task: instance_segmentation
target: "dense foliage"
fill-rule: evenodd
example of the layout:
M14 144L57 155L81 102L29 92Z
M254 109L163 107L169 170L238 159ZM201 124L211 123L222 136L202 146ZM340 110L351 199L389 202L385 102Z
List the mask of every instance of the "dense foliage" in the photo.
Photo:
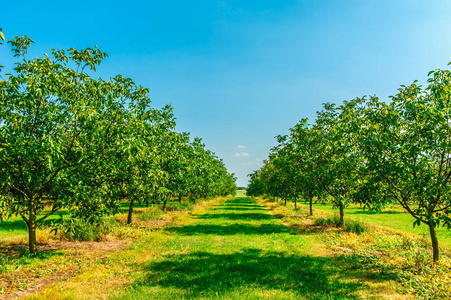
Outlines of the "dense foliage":
M52 49L52 54L39 58L27 59L27 51L33 42L29 37L21 36L8 41L17 60L11 74L0 74L0 203L0 214L4 217L19 215L27 225L29 233L29 248L32 253L36 252L36 228L51 215L61 210L69 210L69 218L82 219L94 225L104 216L115 212L123 201L130 201L129 223L134 202L165 202L172 197L189 196L193 199L200 197L233 194L236 189L234 175L228 173L223 162L204 146L198 137L191 142L187 133L180 134L175 132L175 120L170 105L161 109L151 108L147 89L137 85L130 79L118 75L108 80L94 79L92 75L100 63L107 55L96 48L59 50Z
M429 73L428 86L424 89L415 82L409 86L402 86L388 104L375 97L364 97L346 101L340 107L326 102L322 111L317 113L317 118L314 124L308 125L308 120L304 119L292 128L290 136L278 137L279 145L271 150L269 158L261 169L250 175L249 194L254 196L263 195L286 198L291 197L295 199L301 197L311 202L314 195L323 201L331 201L340 210L340 224L344 224L344 209L350 203L358 203L371 209L379 209L389 202L397 202L414 218L414 226L424 224L429 228L433 252L433 260L438 262L440 255L435 228L439 226L451 227L451 72L438 69Z

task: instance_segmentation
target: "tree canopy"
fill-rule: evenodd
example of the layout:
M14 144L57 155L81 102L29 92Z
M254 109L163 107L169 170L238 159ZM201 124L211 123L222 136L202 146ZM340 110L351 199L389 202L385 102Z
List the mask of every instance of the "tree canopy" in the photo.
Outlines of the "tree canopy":
M380 101L376 96L357 98L338 106L328 103L324 104L324 110L317 112L317 118L313 124L307 125L308 119L302 119L291 131L290 137L278 138L279 145L272 150L268 160L262 168L250 175L250 183L248 189L252 196L265 195L277 196L285 190L297 191L292 197L312 197L313 191L318 195L328 194L323 201L331 201L340 211L341 223L344 222L344 208L351 202L361 204L372 209L379 209L389 202L398 202L413 218L414 226L424 224L429 228L434 261L438 261L440 256L435 227L440 226L451 227L451 136L451 71L437 69L429 73L428 86L424 89L415 82L409 86L401 86L398 93L391 97L391 103Z
M135 84L132 79L118 75L108 80L92 78L97 67L107 55L96 47L79 50L72 48L65 50L52 50L51 55L45 54L43 58L27 59L27 50L34 41L24 35L8 41L17 60L12 73L0 75L0 200L0 208L3 218L18 214L28 226L30 252L36 252L36 227L55 212L65 208L89 219L99 214L115 212L119 201L144 201L157 194L209 196L235 193L235 177L228 173L223 163L196 138L192 143L187 134L175 133L175 120L170 105L160 109L152 108L147 88Z

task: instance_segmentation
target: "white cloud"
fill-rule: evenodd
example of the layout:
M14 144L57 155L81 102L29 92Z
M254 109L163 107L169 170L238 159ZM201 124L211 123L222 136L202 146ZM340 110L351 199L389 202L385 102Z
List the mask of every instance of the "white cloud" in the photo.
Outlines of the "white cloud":
M234 156L237 157L248 157L249 155L249 153L245 152L241 152L239 153L235 153Z
M239 145L235 147L241 149L243 149L247 147L243 145Z

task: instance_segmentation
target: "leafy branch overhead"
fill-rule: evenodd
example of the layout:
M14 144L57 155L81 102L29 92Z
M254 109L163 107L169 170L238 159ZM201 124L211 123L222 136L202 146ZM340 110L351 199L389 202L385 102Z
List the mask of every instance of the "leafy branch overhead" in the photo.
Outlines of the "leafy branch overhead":
M3 41L5 41L5 39L4 35L2 31L2 28L0 28L0 39ZM1 41L0 44L2 44Z

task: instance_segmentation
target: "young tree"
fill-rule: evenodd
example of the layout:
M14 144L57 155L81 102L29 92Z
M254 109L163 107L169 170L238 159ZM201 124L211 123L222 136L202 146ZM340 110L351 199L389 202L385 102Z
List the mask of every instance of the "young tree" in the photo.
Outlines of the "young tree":
M368 108L365 115L367 124L361 128L361 139L360 144L368 162L368 166L384 180L391 195L415 220L414 225L426 224L429 229L433 252L433 261L437 262L440 258L439 246L435 228L440 225L451 227L451 118L451 73L447 70L437 70L429 73L429 86L424 90L415 83L409 86L400 88L398 94L392 97L390 105L380 101L375 97L371 97Z
M146 202L150 198L157 194L160 189L167 184L168 178L168 174L162 167L162 163L167 155L165 146L172 135L175 124L172 107L167 106L160 110L148 108L131 110L134 112L130 122L126 134L130 147L118 154L118 163L115 175L117 179L115 186L110 187L113 191L116 187L116 192L120 199L130 201L127 222L129 225L132 221L133 206L135 202Z
M358 166L361 159L360 154L352 143L349 142L347 128L340 120L342 117L343 109L337 109L334 104L326 103L323 111L318 112L318 116L316 121L311 130L311 132L316 141L318 154L315 159L317 172L317 178L321 188L331 196L331 201L335 206L339 208L340 218L339 226L344 224L344 209L352 200L351 196L356 186L358 175Z
M95 71L97 66L107 55L96 48L59 50L52 50L53 57L35 58L30 60L26 58L27 50L33 41L26 36L12 38L9 42L16 57L20 59L15 65L13 74L9 74L7 80L0 81L0 194L8 209L8 213L20 215L28 227L30 253L36 253L36 227L51 215L63 208L70 208L88 199L94 189L105 187L106 172L114 169L111 165L117 153L125 150L130 147L128 139L124 137L130 118L130 110L148 105L147 90L137 86L130 80L119 75L107 81L91 78L86 69ZM46 205L50 206L50 211L43 214Z
M313 215L313 197L323 195L323 190L318 187L318 179L319 162L316 158L320 154L318 150L317 143L318 142L315 138L313 130L310 130L308 123L308 119L301 119L291 130L289 146L291 150L292 162L296 170L295 180L298 191L298 195L305 199L309 202L309 209L310 215Z
M246 193L247 195L253 197L251 196L257 197L265 194L265 184L262 179L261 174L261 169L257 170L247 176L250 178L249 183L246 189Z
M284 200L285 206L288 198L294 198L295 208L297 208L297 198L300 192L301 184L298 180L299 179L298 172L298 166L294 160L293 151L294 151L293 146L289 141L287 136L276 136L279 145L271 149L270 160L274 167L274 175L277 179L278 183L276 187L277 189L276 193Z

